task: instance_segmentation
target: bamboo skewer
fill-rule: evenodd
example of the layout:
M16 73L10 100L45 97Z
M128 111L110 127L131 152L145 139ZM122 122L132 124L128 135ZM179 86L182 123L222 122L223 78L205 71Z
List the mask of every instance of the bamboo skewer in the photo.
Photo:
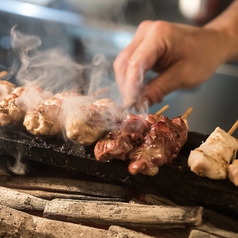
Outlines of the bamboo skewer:
M188 108L186 112L183 114L182 118L186 125L189 130L189 128L187 118L191 113L193 110L193 108L191 107L189 108Z
M190 109L189 107L185 113L184 113L182 117L185 119L187 119L187 118L191 113L193 110L193 109L191 106Z
M229 136L230 134L231 136L238 127L238 119L233 125L228 132Z
M165 106L160 109L160 110L155 113L156 115L160 115L169 108L169 105L165 105Z

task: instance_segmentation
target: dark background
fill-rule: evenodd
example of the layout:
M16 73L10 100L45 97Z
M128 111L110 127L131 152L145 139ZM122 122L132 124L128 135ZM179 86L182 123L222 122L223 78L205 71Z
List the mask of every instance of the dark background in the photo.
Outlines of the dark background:
M66 1L50 1L45 5L33 3L34 10L21 1L0 0L0 70L8 69L12 64L13 59L15 58L10 41L10 32L13 26L17 25L18 30L31 35L37 35L43 40L39 50L49 49L53 47L62 47L72 59L81 64L85 64L90 63L95 55L101 53L112 63L117 54L129 43L132 38L138 24L145 19L158 20L164 20L175 22L186 23L196 25L201 25L214 17L228 5L231 1L206 1L209 7L198 15L191 19L185 18L179 10L179 6L178 1L174 0L159 1L153 0L132 0L128 1L121 7L112 12L105 12L103 16L89 16L86 14L82 15L79 9L72 8ZM202 133L209 134L218 126L227 131L238 118L238 102L237 98L238 80L238 67L236 63L224 65L217 70L207 82L196 88L188 90L179 90L168 95L161 104L157 104L150 108L150 112L155 112L160 109L163 105L167 104L171 106L164 114L171 117L183 114L189 107L195 108L188 119L190 130ZM150 78L152 73L149 72L145 77ZM9 80L15 82L14 74ZM238 130L233 135L238 138Z

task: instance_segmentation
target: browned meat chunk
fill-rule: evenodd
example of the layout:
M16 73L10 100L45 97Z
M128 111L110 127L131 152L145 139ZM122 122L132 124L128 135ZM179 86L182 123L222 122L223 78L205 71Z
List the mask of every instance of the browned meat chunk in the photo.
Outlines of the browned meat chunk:
M17 100L24 90L24 88L22 87L18 87L10 94L0 102L0 126L5 126L11 124L17 124L22 120L23 120L24 115L24 111L19 108L16 103Z
M129 153L129 158L131 162L128 168L131 174L135 174L140 173L148 175L153 176L158 173L159 167L164 164L168 164L172 162L176 158L178 153L186 141L188 132L186 125L183 120L182 117L178 117L171 120L165 116L161 116L159 121L152 125L146 133L144 138L144 142L138 147L133 150Z
M0 80L0 101L1 101L9 94L13 92L13 91L16 87L17 86L13 84L8 81L2 80Z
M58 93L52 97L28 111L25 116L23 124L29 132L35 135L40 136L47 136L51 137L56 135L61 132L62 128L62 124L61 111L62 101L73 95L78 95L77 93L73 92L64 92L62 93Z
M0 126L5 126L10 124L12 125L16 125L23 122L24 117L26 112L27 111L32 107L33 107L44 100L48 95L48 93L44 93L40 88L36 87L17 87L13 92L3 99L4 100L0 102Z
M127 118L120 123L110 132L106 136L106 137L98 141L94 149L94 153L97 160L102 161L107 161L113 159L117 159L126 160L128 157L128 153L135 147L141 144L143 139L143 135L148 128L150 124L144 119L139 116L134 115L130 114Z
M84 145L91 145L96 142L104 135L105 131L108 131L115 125L125 117L125 113L124 109L108 99L102 99L78 108L73 115L67 118L65 127L66 135L69 139L77 143Z

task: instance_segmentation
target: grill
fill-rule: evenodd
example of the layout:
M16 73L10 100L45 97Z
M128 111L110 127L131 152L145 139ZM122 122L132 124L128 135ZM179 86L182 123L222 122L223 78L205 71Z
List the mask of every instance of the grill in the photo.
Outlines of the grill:
M180 152L175 164L171 166L163 165L156 176L152 177L141 175L132 176L127 169L127 163L122 161L100 162L96 161L93 154L93 147L86 147L68 142L59 137L48 140L36 138L24 132L17 131L12 128L1 129L0 142L1 160L13 164L17 156L21 151L21 163L25 163L29 168L29 173L23 176L15 175L9 176L2 176L0 180L0 197L2 234L25 234L32 237L38 235L45 237L77 237L81 234L84 237L148 237L195 237L206 235L215 235L222 237L231 237L237 234L238 192L238 188L227 180L221 181L215 181L200 177L192 173L186 165L187 158L190 151L200 145L208 136L193 132L189 132L188 139L184 147Z

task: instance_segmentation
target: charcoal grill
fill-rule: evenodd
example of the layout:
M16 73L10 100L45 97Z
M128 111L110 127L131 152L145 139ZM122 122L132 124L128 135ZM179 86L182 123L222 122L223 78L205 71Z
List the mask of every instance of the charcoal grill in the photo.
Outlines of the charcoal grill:
M162 192L170 196L173 196L188 200L222 207L238 213L238 188L233 185L229 180L216 181L206 178L200 177L190 171L187 165L187 158L191 150L199 146L202 142L206 140L207 135L200 134L195 132L189 132L187 141L177 158L176 163L172 166L165 165L161 167L159 173L155 176L151 177L140 174L136 175L131 175L127 169L128 164L123 161L114 160L109 162L99 162L95 160L93 152L93 147L86 147L68 142L58 138L48 140L36 138L24 132L17 132L7 129L1 129L0 142L0 150L2 154L11 156L16 154L19 149L23 150L22 159L25 162L35 162L57 168L65 172L72 172L75 174L83 174L107 181L121 182L121 183L142 188L148 190Z
M128 163L124 161L114 160L107 162L102 162L96 161L93 151L93 146L87 147L67 141L60 137L48 139L34 137L24 130L20 131L13 128L2 128L0 132L0 152L3 157L9 159L10 164L21 151L21 161L30 165L36 171L42 167L44 171L49 170L52 177L53 171L64 176L74 178L78 176L81 178L84 177L93 181L102 181L108 183L124 185L128 188L136 191L142 194L162 194L179 205L200 206L205 207L204 217L210 222L221 228L233 231L238 232L236 225L238 220L238 188L233 185L229 180L218 181L214 181L207 178L200 177L190 171L187 165L187 160L190 150L194 149L207 139L207 135L189 131L188 140L178 155L178 157L173 165L165 165L161 167L158 174L152 177L140 174L136 175L132 175L127 171ZM121 201L122 198L114 198L110 200L101 198L102 201ZM91 200L101 200L99 199L91 198ZM40 170L37 175L41 175Z

